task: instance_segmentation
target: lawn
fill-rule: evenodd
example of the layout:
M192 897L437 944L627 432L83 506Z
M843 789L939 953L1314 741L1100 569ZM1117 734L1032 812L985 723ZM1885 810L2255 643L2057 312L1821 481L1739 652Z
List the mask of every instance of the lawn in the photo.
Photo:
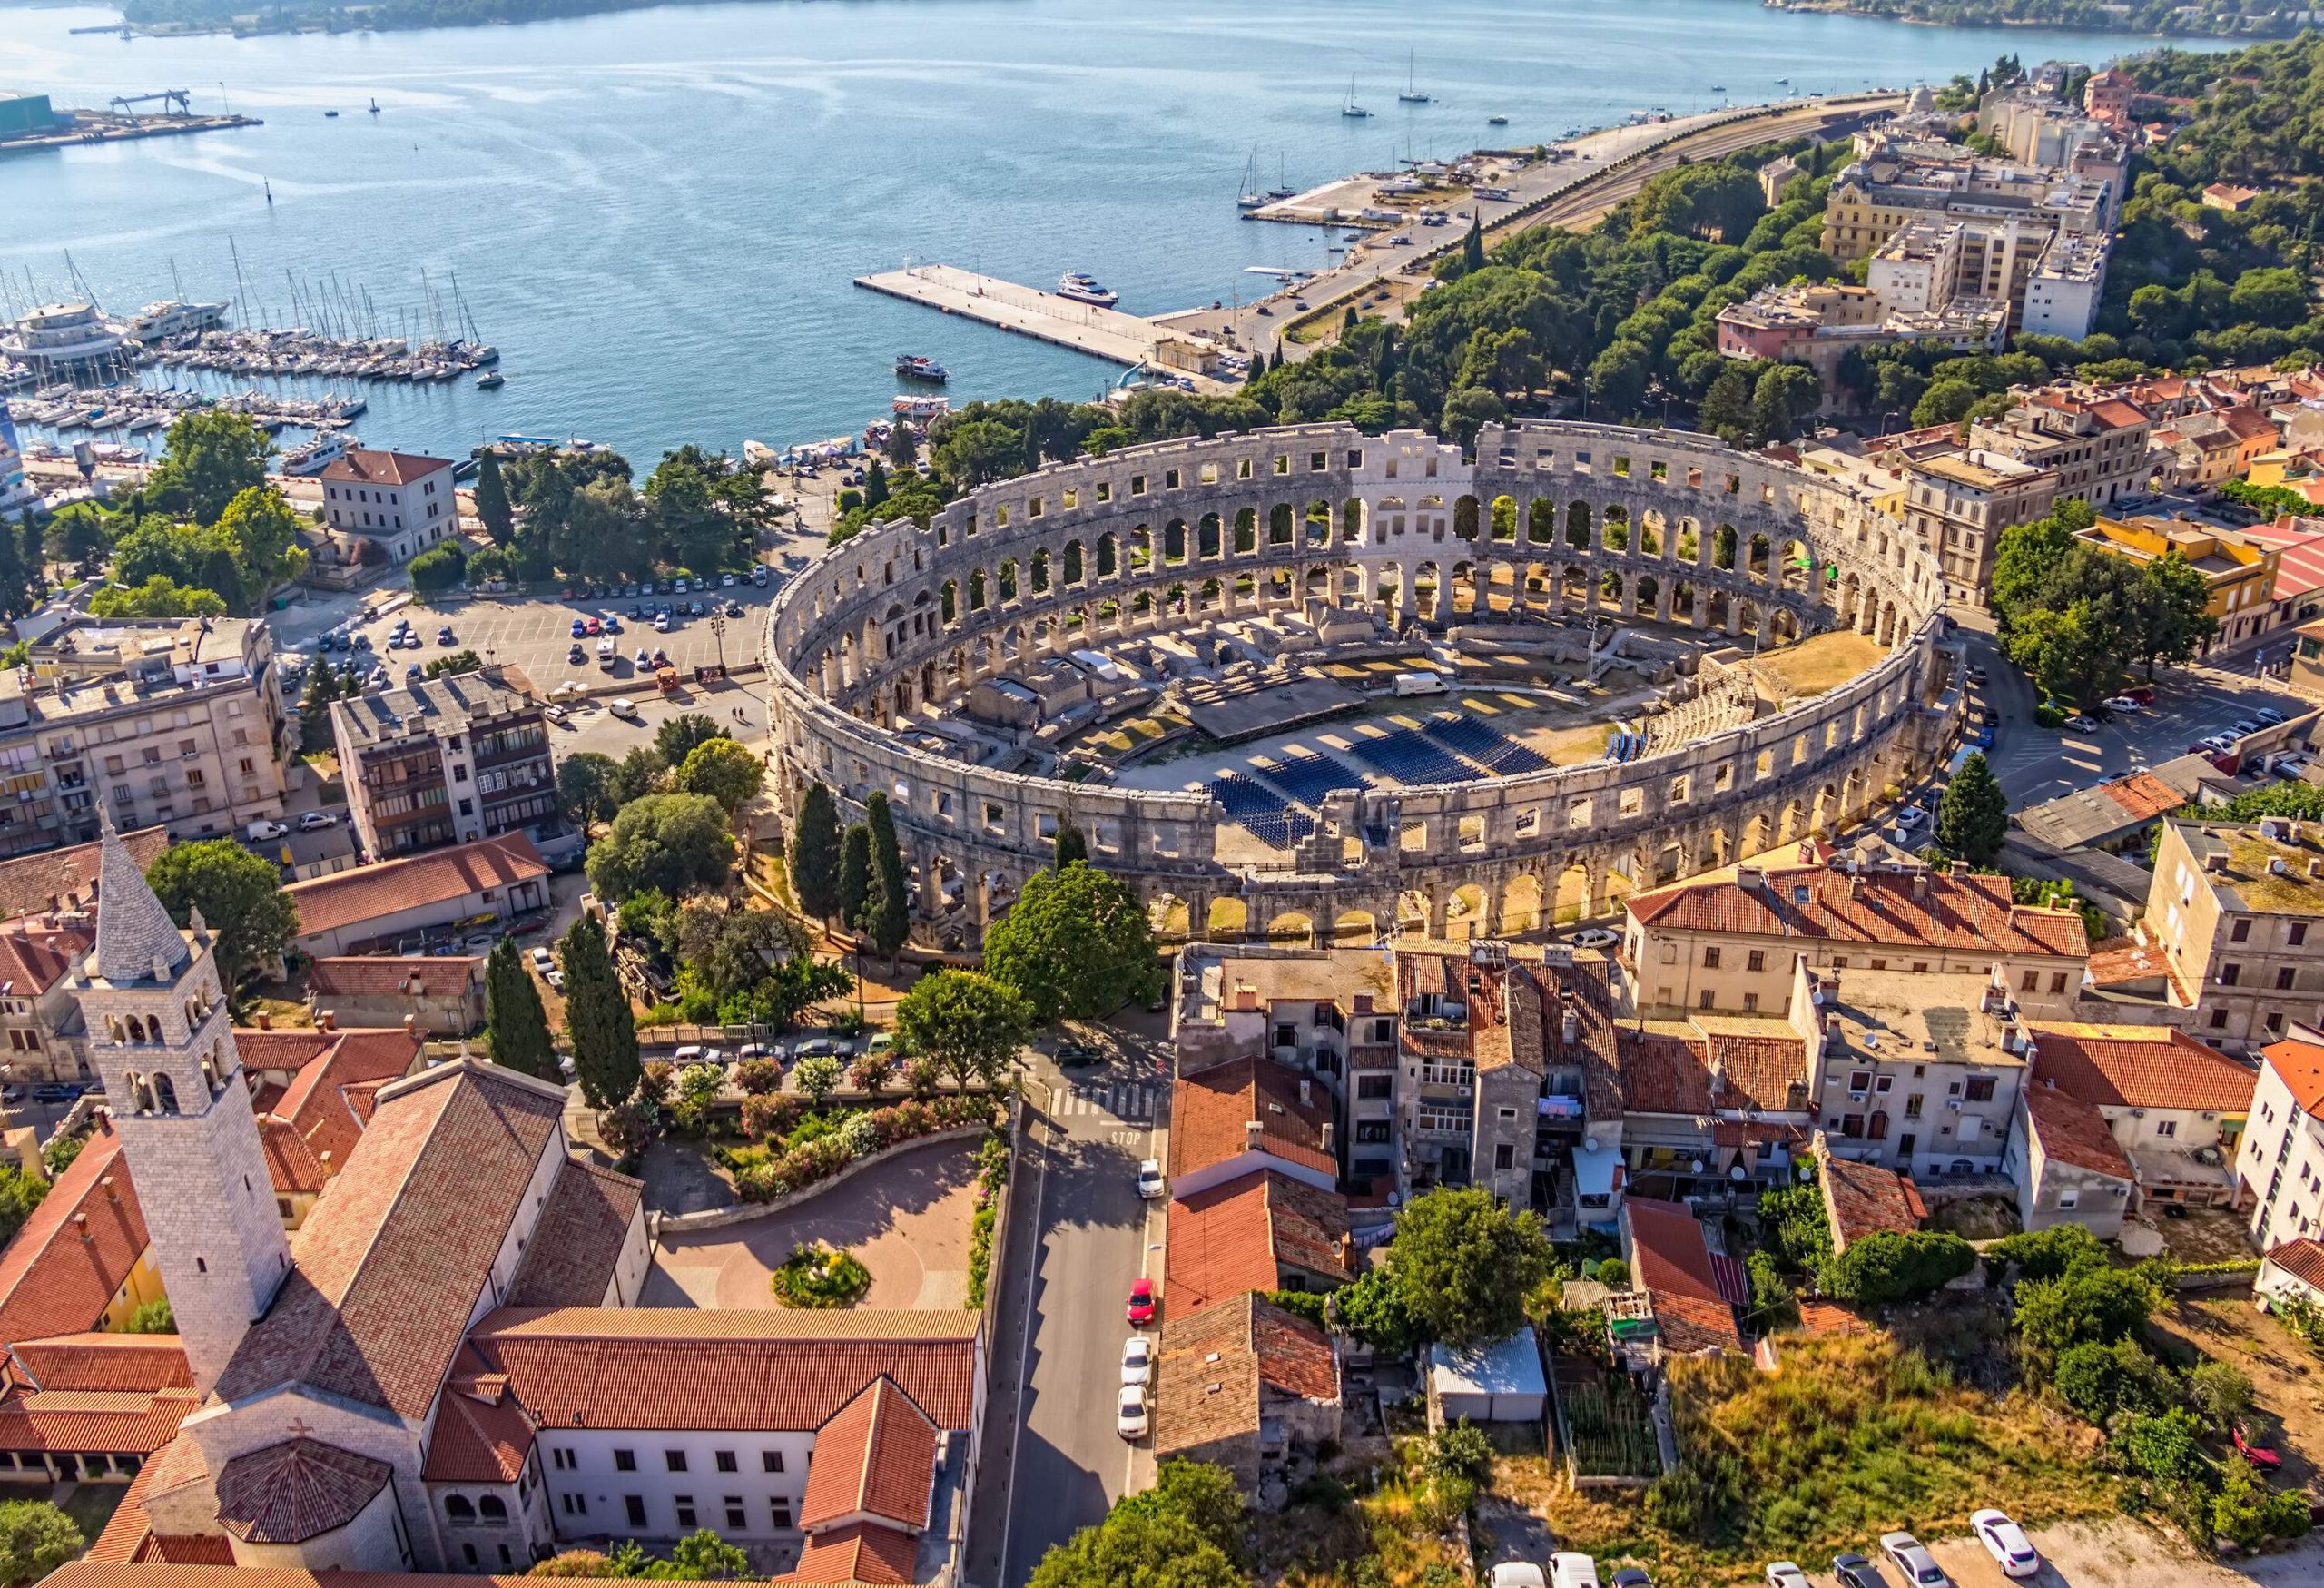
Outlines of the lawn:
M1754 666L1762 691L1772 698L1815 695L1832 689L1867 670L1886 653L1873 638L1849 630L1838 630L1811 636L1792 646L1759 656Z
M1669 1370L1685 1469L1640 1497L1583 1498L1555 1484L1540 1499L1545 1518L1567 1547L1647 1561L1685 1582L1746 1577L1755 1563L1778 1557L1825 1560L1839 1549L1865 1549L1884 1531L1904 1525L1936 1537L1965 1531L1969 1511L2004 1500L2031 1524L2103 1514L2115 1509L2112 1481L2086 1465L2096 1435L2014 1393L1997 1396L1965 1386L1942 1364L1881 1330L1836 1336L1782 1336L1777 1371L1763 1375L1747 1358L1674 1361Z

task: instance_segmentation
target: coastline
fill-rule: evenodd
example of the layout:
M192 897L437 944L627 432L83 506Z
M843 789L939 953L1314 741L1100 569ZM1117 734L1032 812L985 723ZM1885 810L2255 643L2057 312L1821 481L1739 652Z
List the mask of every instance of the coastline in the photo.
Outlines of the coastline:
M2047 31L2127 35L2165 43L2215 42L2238 45L2295 39L2313 25L2290 25L2272 23L2261 28L2231 32L2126 29L2117 22L2083 22L2069 17L2028 18L2000 15L1948 21L1893 12L1861 4L1859 0L1759 0L1768 9L1854 18L1939 30L1988 29L2034 32Z

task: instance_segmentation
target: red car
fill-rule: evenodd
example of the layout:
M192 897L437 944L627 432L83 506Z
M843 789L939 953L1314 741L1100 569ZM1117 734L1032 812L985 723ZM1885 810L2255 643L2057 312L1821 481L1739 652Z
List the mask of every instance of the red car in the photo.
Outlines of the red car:
M1141 1278L1134 1282L1129 1294L1127 1308L1128 1321L1134 1325L1144 1325L1152 1321L1156 1312L1153 1283L1150 1279Z
M2251 1442L2247 1436L2246 1427L2240 1421L2232 1425L2232 1440L2236 1449L2249 1464L2258 1468L2275 1469L2281 1466L2281 1458L2279 1453L2264 1445Z
M592 616L585 620L585 632L593 636L600 634L604 628L601 619Z

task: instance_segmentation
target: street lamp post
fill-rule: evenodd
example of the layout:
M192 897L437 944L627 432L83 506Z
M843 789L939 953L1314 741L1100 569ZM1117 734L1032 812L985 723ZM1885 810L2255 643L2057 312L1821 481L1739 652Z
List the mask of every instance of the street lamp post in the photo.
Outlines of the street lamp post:
M723 614L714 614L710 620L709 626L716 645L719 667L722 678L724 674L723 653L723 636L725 630L726 621Z

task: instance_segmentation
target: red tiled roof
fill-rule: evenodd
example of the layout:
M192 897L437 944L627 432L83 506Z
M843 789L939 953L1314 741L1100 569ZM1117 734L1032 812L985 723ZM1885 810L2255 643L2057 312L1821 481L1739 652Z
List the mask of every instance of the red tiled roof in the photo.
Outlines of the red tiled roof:
M2096 1107L2054 1087L2029 1082L2022 1091L2034 1137L2045 1157L2088 1170L2127 1181L2135 1179L2135 1172Z
M414 482L437 470L452 468L450 460L428 456L366 449L351 449L326 467L320 478L334 482L400 486Z
M2133 819L2142 821L2176 810L2187 803L2185 797L2149 772L2140 771L2100 784L2097 791L2120 806Z
M1280 1266L1285 1264L1345 1281L1354 1277L1341 1257L1340 1244L1348 1228L1344 1205L1337 1196L1274 1171L1264 1170L1239 1177L1182 1199L1172 1208L1166 1254L1165 1307L1171 1316L1190 1311L1244 1292L1277 1288Z
M1620 1038L1620 1074L1624 1109L1632 1112L1702 1115L1710 1111L1709 1069L1702 1054L1688 1038L1665 1032L1624 1033Z
M1630 898L1628 913L1646 925L1670 930L1819 939L1833 942L2076 957L2088 953L2087 932L2078 912L2015 904L2006 876L1869 871L1856 876L1821 865L1766 870L1762 885L1747 888L1732 876L1670 885ZM1925 876L1925 895L1915 897L1915 883ZM1795 894L1801 887L1808 891L1803 902Z
M1301 1072L1269 1060L1245 1058L1214 1065L1180 1079L1174 1086L1171 1121L1171 1173L1174 1178L1231 1160L1250 1150L1250 1124L1259 1122L1262 1151L1281 1159L1336 1175L1336 1159L1321 1146L1329 1110L1319 1100L1301 1101Z
M1337 1361L1328 1338L1313 1325L1247 1292L1194 1313L1167 1318L1160 1335L1152 1401L1157 1455L1200 1449L1225 1439L1256 1436L1264 1405L1264 1388L1323 1403L1336 1402L1340 1394Z
M108 1120L100 1125L74 1161L58 1179L0 1257L0 1345L88 1331L99 1321L146 1248L148 1236L115 1132Z
M1739 1350L1741 1343L1728 1304L1719 1291L1701 1226L1693 1214L1682 1205L1631 1196L1624 1199L1623 1215L1631 1235L1631 1280L1634 1287L1649 1293L1665 1346L1684 1353L1717 1346Z
M888 1376L942 1429L968 1428L974 1398L976 1314L966 1311L903 1312L864 1309L817 1312L576 1307L544 1310L505 1308L485 1317L469 1337L480 1359L507 1376L518 1401L547 1425L640 1430L812 1431L881 1375Z
M191 1389L168 1389L157 1393L64 1390L17 1391L0 1400L0 1448L58 1452L149 1455L173 1438L180 1423L200 1405Z
M1835 1248L1841 1249L1872 1233L1882 1231L1909 1232L1918 1228L1922 1212L1918 1197L1906 1177L1880 1165L1823 1154L1821 1183Z
M890 1527L866 1523L832 1529L805 1540L795 1570L773 1582L823 1584L862 1583L903 1585L915 1582L918 1543L912 1536Z
M883 1374L839 1410L818 1431L797 1523L811 1534L838 1521L884 1520L918 1534L928 1526L940 1432L932 1421Z
M2265 1254L2268 1261L2310 1287L2324 1291L2324 1244L2312 1238L2302 1238L2280 1243Z
M408 857L385 861L289 884L281 891L296 903L302 938L350 926L547 875L549 871L527 836L518 832Z
M2296 1105L2309 1115L2324 1119L2324 1047L2288 1039L2262 1049L2262 1058L2286 1085Z
M217 1476L218 1523L240 1540L257 1544L297 1544L351 1523L387 1484L392 1469L388 1464L312 1438L300 1437L241 1454L227 1461Z
M334 1032L236 1031L237 1046L250 1067L248 1039L258 1038L270 1060L260 1068L279 1068L273 1060L295 1052L298 1044L265 1040L301 1035L314 1038L318 1050L301 1061L290 1083L267 1103L261 1122L263 1146L278 1190L320 1192L332 1173L344 1167L366 1123L350 1110L345 1092L349 1086L391 1081L409 1073L419 1059L423 1040L399 1028L351 1028Z
M535 1425L507 1389L506 1378L497 1375L455 1376L442 1396L422 1477L426 1482L505 1483L517 1482L535 1439Z
M77 896L84 906L100 896L101 844L94 843L0 862L0 919L34 916L65 908L71 897ZM167 829L156 825L123 835L122 842L142 873L171 845Z
M448 995L482 982L486 960L481 956L326 956L314 960L310 967L309 988L324 996Z
M153 1534L142 1502L155 1467L150 1461L132 1478L107 1524L83 1558L89 1563L233 1566L231 1544L224 1534L159 1535Z
M628 1230L642 1202L642 1181L570 1158L558 1173L505 1300L508 1307L596 1307L604 1304Z
M264 1317L251 1327L220 1379L219 1394L231 1401L285 1383L301 1383L416 1418L423 1415L439 1388L542 1157L558 1137L566 1099L561 1090L483 1063L449 1063L398 1084L388 1093L329 1191L291 1239L293 1267Z
M149 1392L192 1386L192 1372L177 1336L133 1335L100 1332L84 1332L16 1342L12 1348L16 1364L34 1386L44 1389Z
M2166 1027L2111 1026L2033 1021L2036 1052L2031 1080L2046 1081L2095 1106L2184 1110L2240 1114L2250 1110L2258 1073L2250 1067L2174 1029Z
M0 932L0 983L13 983L21 996L34 996L48 990L74 966L85 961L94 941L93 933L77 930L36 929L34 922L20 919Z
M1331 1401L1340 1394L1337 1363L1328 1338L1308 1320L1254 1297L1251 1307L1251 1345L1258 1358L1261 1379L1285 1393L1319 1401Z
M2125 428L2150 422L2148 416L2132 402L2120 399L2099 399L2088 406L2088 412L2112 429Z

